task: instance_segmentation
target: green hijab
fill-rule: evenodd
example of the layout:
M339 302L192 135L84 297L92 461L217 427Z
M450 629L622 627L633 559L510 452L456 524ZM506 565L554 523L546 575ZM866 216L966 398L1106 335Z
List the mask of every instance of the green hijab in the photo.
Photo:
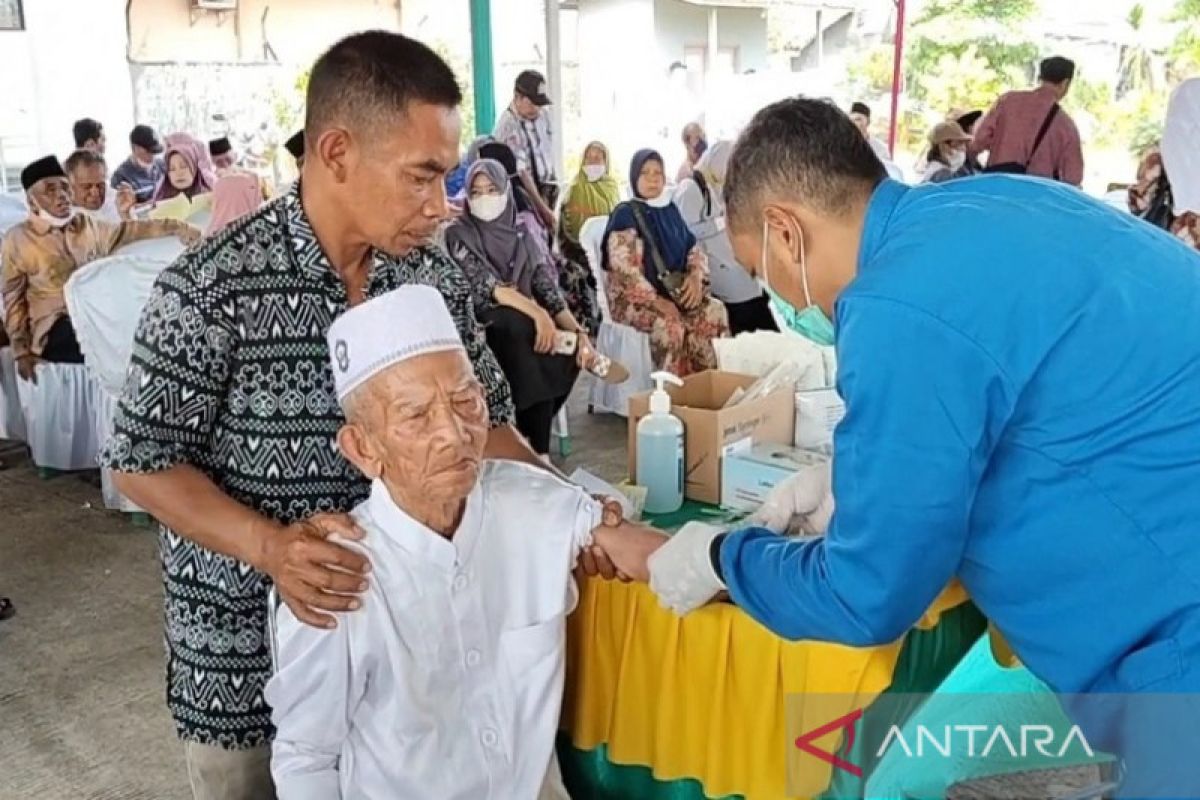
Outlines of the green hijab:
M562 221L562 232L571 242L578 242L582 226L590 218L610 215L620 201L618 184L611 171L611 159L607 148L601 143L597 141L588 144L584 151L585 158L588 150L595 148L603 151L605 159L605 175L596 181L589 181L582 163L563 206Z

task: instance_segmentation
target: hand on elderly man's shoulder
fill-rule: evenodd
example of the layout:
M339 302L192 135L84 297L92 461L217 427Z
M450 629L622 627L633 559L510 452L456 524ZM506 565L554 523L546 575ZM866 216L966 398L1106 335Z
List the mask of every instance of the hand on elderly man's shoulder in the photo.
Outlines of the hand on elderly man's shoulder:
M329 612L344 612L357 610L361 604L358 596L366 590L370 564L363 555L329 540L334 535L351 540L362 539L363 532L349 515L325 513L285 526L279 526L265 537L264 553L258 568L271 577L280 597L299 620L315 627L336 628L336 619Z

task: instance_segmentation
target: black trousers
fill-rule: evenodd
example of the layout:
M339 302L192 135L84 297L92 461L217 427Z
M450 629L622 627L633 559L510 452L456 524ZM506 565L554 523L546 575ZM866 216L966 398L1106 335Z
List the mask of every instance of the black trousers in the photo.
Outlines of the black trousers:
M554 419L568 398L567 394L549 401L546 401L516 412L516 423L519 432L528 439L532 448L540 455L547 455L550 450L551 431Z
M736 336L741 333L761 330L770 331L779 331L778 327L769 305L769 299L765 293L756 298L739 303L725 303L732 336Z
M516 411L517 427L539 454L549 453L550 429L555 415L569 396L579 371L573 356L535 353L533 349L537 329L530 318L517 310L501 306L495 306L479 313L487 341L510 385Z
M68 316L64 315L57 320L48 332L47 339L40 357L45 361L59 363L83 363L84 359L72 324Z

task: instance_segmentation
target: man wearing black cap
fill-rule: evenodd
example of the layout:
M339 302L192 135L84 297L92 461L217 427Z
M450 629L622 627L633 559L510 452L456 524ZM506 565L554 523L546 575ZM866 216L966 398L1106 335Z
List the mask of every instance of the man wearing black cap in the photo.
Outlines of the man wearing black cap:
M545 77L535 70L527 70L518 75L514 87L513 101L498 118L493 135L495 139L509 146L516 155L519 175L526 190L548 228L553 230L555 221L552 209L557 201L559 192L555 164L554 134L551 128L548 114L542 110L553 101L547 96Z
M22 379L36 383L36 364L42 360L64 363L81 363L83 359L65 304L63 287L74 270L131 242L176 234L187 246L199 240L200 230L176 220L130 221L112 224L75 212L68 176L55 156L47 156L28 165L20 175L30 213L30 218L10 229L0 246L0 263L3 267L4 324L14 352L18 373Z
M233 150L232 145L228 137L219 137L208 142L208 147L214 166L219 174L223 171L232 168L236 162L236 155Z
M111 180L111 187L118 190L122 184L128 184L133 190L138 203L149 202L163 176L163 166L155 156L163 152L163 145L154 129L147 125L138 124L133 128L130 135L131 155L113 173Z

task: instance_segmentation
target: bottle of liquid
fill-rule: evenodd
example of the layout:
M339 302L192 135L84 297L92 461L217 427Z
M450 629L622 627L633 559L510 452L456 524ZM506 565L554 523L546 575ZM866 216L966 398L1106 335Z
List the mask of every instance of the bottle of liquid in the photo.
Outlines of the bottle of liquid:
M646 488L645 512L652 514L673 513L683 505L685 460L684 445L684 426L681 420L670 413L671 399L663 385L668 382L682 387L683 382L671 373L659 371L650 375L657 385L649 402L650 413L639 422L636 429L637 446L636 469L636 484Z

